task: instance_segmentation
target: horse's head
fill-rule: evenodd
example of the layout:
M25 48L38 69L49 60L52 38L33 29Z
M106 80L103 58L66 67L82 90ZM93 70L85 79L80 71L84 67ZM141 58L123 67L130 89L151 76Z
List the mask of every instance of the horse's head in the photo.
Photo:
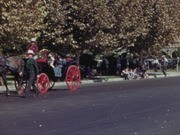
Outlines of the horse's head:
M7 58L8 62L8 66L9 68L14 70L14 71L18 73L22 72L23 74L24 70L25 62L24 61L21 57L15 56L17 57L11 57Z

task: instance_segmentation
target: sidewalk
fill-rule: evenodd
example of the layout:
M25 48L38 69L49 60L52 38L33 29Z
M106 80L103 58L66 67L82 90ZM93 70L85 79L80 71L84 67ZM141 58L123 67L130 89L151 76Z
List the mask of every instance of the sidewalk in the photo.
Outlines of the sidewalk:
M150 78L155 78L155 74L156 75L158 79L159 78L162 77L160 78L165 77L163 74L162 72L154 72L150 71L152 72L147 72ZM167 72L167 76L166 77L179 76L180 76L180 72L174 71L167 71L166 74Z
M124 79L118 76L101 76L103 77L99 77L95 79L85 79L81 80L81 83L84 84L94 83L103 82L107 82L120 81L124 81ZM153 72L151 71L146 73L150 74L149 75L149 79L155 78L164 78L164 76L162 72ZM167 71L167 77L178 76L180 76L180 72L172 71ZM9 82L8 80L8 87L10 90L11 91L15 91L14 81L10 80ZM56 82L55 85L55 87L60 86L66 86L66 82ZM6 90L5 87L6 86L0 86L0 93L4 92ZM131 80L127 80L125 81L129 81ZM156 74L156 77L155 76Z

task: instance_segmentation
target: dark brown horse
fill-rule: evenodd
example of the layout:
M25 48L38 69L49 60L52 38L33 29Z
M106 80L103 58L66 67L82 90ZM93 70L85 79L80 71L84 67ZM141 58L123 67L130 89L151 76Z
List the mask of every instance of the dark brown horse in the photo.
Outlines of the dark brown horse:
M6 88L6 93L8 97L10 94L9 89L7 85L7 75L12 75L14 76L16 81L20 83L19 84L20 86L22 81L19 81L23 79L22 76L24 72L24 64L25 64L23 59L22 58L17 56L13 57L7 57L9 58L2 56L0 56L0 75L2 78L4 82L4 84Z

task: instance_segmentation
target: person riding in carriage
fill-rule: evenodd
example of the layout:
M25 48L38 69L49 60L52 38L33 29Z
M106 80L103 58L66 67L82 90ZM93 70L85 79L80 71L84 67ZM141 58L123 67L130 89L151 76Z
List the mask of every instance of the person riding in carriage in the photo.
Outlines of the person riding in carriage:
M31 41L32 42L28 45L26 50L29 51L27 50L32 50L34 53L34 57L33 55L34 59L37 59L38 57L38 53L39 49L36 41L36 38L32 38Z
M48 59L49 57L48 63L53 69L55 76L55 77L59 77L58 78L62 76L62 69L65 64L66 64L66 60L64 59L59 55L57 55L53 56L50 51L48 54Z

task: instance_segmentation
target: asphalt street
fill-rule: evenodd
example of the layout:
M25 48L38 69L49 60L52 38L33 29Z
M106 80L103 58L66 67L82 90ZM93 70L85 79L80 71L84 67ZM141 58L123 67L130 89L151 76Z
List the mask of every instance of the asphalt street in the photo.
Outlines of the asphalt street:
M119 81L113 81L89 83L83 83L77 91L70 91L64 86L56 86L53 90L49 91L45 94L41 94L39 97L25 99L18 96L15 92L11 92L11 97L6 97L2 92L0 95L0 135L75 135L180 135L180 94L179 83L180 77L168 77L166 78L158 78L141 80Z

